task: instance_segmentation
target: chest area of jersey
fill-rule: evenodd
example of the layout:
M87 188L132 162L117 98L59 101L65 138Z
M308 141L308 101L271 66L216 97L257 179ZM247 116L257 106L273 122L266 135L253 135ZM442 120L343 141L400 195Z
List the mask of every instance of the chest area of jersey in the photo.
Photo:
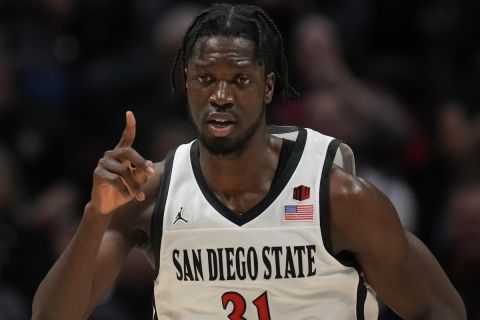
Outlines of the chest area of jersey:
M186 230L179 232L165 232L162 245L161 262L174 273L177 281L190 282L241 281L243 280L256 281L305 278L315 276L322 263L318 242L319 238L318 230L309 227L297 229L283 228L275 230L266 229L242 230L211 229L203 230Z
M317 186L318 182L306 179L300 182L292 182L284 188L281 192L270 199L271 193L248 212L241 214L235 213L217 200L209 201L199 189L198 184L192 183L176 184L173 189L175 194L168 197L164 213L163 231L173 231L199 229L228 228L277 227L308 226L319 226L319 218L320 206Z

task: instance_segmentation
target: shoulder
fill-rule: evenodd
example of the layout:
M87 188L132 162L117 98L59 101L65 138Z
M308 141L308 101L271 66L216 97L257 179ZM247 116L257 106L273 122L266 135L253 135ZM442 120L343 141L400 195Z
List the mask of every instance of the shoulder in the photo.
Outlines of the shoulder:
M330 197L332 202L341 202L345 204L345 200L348 203L368 200L368 198L372 195L371 192L377 192L376 188L366 180L353 174L346 170L336 165L333 165L330 174Z
M371 183L366 180L351 174L339 167L333 165L330 175L330 204L331 230L333 249L336 253L345 250L356 252L361 252L379 243L383 243L388 244L388 238L405 239L404 232L397 214L392 204L386 196Z

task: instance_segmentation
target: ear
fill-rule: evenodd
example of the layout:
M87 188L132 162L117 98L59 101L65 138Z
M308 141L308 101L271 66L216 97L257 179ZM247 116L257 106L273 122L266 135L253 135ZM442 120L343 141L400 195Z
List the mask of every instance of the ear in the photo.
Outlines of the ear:
M275 82L275 76L274 72L272 72L266 75L265 89L264 94L264 100L265 104L269 104L272 100L274 90Z

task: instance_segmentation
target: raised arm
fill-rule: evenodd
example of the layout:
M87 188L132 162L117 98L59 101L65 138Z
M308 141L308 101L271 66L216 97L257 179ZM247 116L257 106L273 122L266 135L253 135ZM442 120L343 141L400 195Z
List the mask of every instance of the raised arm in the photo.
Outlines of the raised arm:
M354 254L361 267L367 281L387 305L404 319L427 319L444 320L466 319L465 307L461 298L434 257L423 243L414 236L403 229L393 206L386 196L367 181L348 174L338 167L333 167L331 175L330 193L331 207L331 229L333 248L334 252L349 251Z
M135 118L131 112L127 112L125 129L119 143L114 150L107 151L94 171L91 201L87 204L81 221L70 243L41 283L34 297L32 319L85 319L112 284L129 252L138 240L139 234L136 230L148 229L144 221L149 221L147 215L152 206L161 176L161 166L155 166L141 157L131 146L135 137Z

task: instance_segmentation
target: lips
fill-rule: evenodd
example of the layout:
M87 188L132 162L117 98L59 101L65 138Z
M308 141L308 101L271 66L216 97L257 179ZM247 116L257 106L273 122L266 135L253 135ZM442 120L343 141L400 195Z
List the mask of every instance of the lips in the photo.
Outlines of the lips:
M220 137L224 137L231 133L236 122L234 117L231 114L214 112L215 113L210 113L207 117L208 130L213 136Z

